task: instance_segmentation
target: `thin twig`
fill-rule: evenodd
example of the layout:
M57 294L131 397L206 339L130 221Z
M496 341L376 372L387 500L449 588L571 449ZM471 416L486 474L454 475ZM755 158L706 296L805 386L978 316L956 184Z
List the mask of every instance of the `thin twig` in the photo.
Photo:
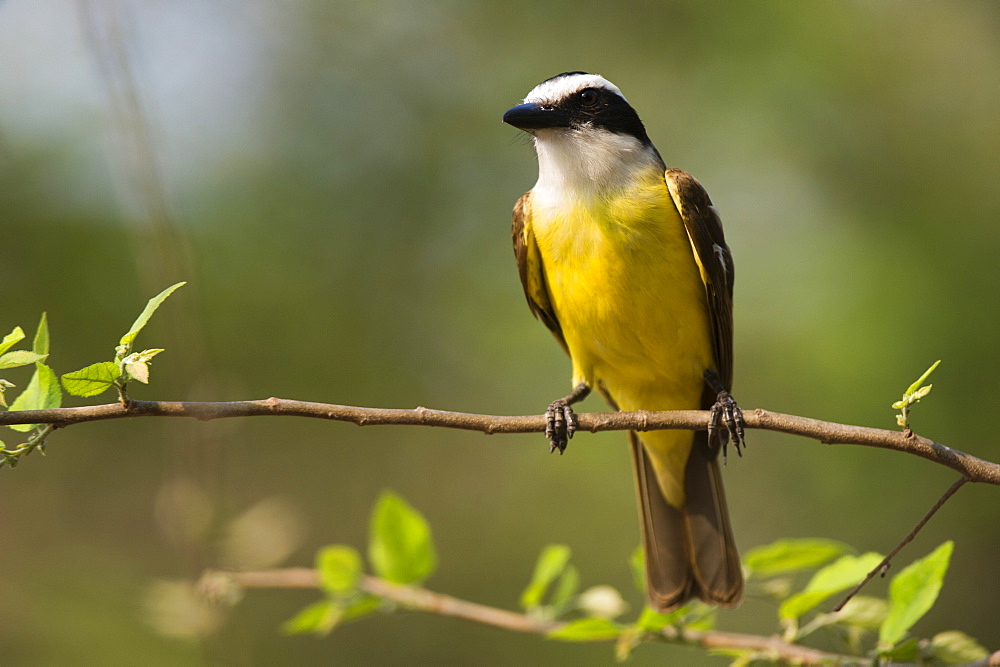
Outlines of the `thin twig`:
M878 574L884 574L888 569L891 559L905 546L914 539L917 534L929 520L968 480L962 477L952 484L949 488L938 500L909 533L873 570L869 572L865 579L849 592L842 602L832 609L837 613L870 581Z
M424 425L477 431L489 434L543 432L545 427L545 416L499 416L442 411L419 407L415 409L380 409L271 398L264 400L220 402L130 401L127 405L113 404L44 410L0 412L0 425L45 423L61 426L99 420L138 417L185 417L203 420L226 418L264 416L296 416L353 422L358 425ZM912 433L847 425L757 409L744 412L747 427L809 437L827 444L850 444L889 449L916 455L959 472L967 481L1000 485L1000 465L975 457ZM641 411L578 414L578 431L589 431L681 429L702 430L707 428L709 412L698 410L653 412Z
M363 591L410 608L529 634L545 635L564 626L564 622L545 620L514 612L467 601L419 587L397 584L369 575L363 575L358 587ZM695 646L715 650L737 650L768 654L788 663L803 664L837 663L856 659L783 642L779 637L716 631L701 631L669 627L662 630L662 638L668 642ZM310 568L288 568L263 571L227 573L209 571L203 576L202 587L217 587L219 577L228 577L234 584L243 589L266 588L320 588L318 571Z

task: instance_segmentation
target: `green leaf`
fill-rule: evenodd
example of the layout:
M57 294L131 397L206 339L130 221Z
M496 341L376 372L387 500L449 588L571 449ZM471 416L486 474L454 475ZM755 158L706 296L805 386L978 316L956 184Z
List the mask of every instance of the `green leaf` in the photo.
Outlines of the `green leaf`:
M856 636L863 632L877 630L888 614L889 607L887 602L879 598L858 595L849 600L841 611L818 614L799 630L795 640L800 641L805 637L821 628L831 626L839 626L845 628L850 632L854 632Z
M953 549L953 542L947 541L927 556L912 563L893 578L889 587L890 612L879 630L879 644L891 646L900 641L911 627L932 607L941 589Z
M147 385L149 381L149 363L153 357L165 350L161 349L148 349L141 352L137 352L129 354L121 360L120 364L128 379L134 379Z
M181 282L167 288L157 295L149 300L143 311L134 322L127 333L120 340L120 345L125 346L130 346L138 334L146 325L159 306L177 289L187 283Z
M43 361L47 355L41 355L31 351L23 350L17 350L3 354L0 358L0 369L12 368L27 365L38 362Z
M686 605L667 613L661 613L657 612L647 605L636 622L636 626L645 631L652 632L656 632L668 626L678 625L690 608Z
M376 573L387 580L398 583L409 583L423 581L435 570L437 558L429 526L424 517L399 496L390 491L384 491L377 501L370 521L369 558Z
M551 605L557 608L560 608L567 604L579 590L579 574L576 568L569 564L564 570L558 580L554 589L551 599Z
M17 386L4 379L0 378L0 406L8 407L5 396L5 391L10 388Z
M0 341L0 354L2 354L25 337L23 330L18 325Z
M917 393L920 386L933 372L938 367L942 360L937 360L914 382L910 385L904 394L904 397ZM926 395L925 391L924 395Z
M959 631L947 631L935 635L931 641L931 649L934 657L946 664L953 665L983 661L989 656L989 652L973 638Z
M43 312L33 342L33 350L36 354L45 355L49 355L49 331L47 321L47 313Z
M155 348L153 349L147 349L130 355L135 361L148 362L154 357L165 350L161 348Z
M135 361L127 364L123 364L123 368L129 379L133 379L147 385L149 381L149 366L147 362Z
M714 629L716 621L717 608L709 605L699 600L695 600L687 605L688 611L687 617L684 621L684 627L692 629L706 631Z
M342 620L344 622L355 620L371 614L378 611L382 608L382 602L379 598L370 596L364 596L344 608Z
M546 638L569 642L604 641L617 638L623 629L620 625L603 618L585 618L570 622L548 633Z
M818 568L837 557L849 553L852 549L847 545L833 540L819 539L781 539L770 544L756 547L748 551L744 557L744 563L750 571L751 576L768 576Z
M545 593L549 586L561 574L568 564L571 553L570 547L563 545L553 544L544 547L535 566L531 581L522 593L521 604L523 608L528 609L540 606Z
M841 588L831 591L813 591L800 593L789 598L783 602L779 608L779 618L786 619L797 619L807 612L819 605L834 593L840 590L847 589L846 585Z
M879 656L886 659L891 663L915 663L918 656L919 642L915 638L906 641L894 647L879 652Z
M638 591L642 593L646 593L645 564L645 557L642 544L639 544L633 551L629 559L629 564L635 586Z
M26 388L10 405L10 410L38 410L60 407L62 395L59 388L59 384L54 372L45 364L37 363L35 372ZM36 428L36 424L19 424L8 426L13 430L21 432L27 432Z
M800 617L832 595L857 584L882 561L883 557L876 553L870 552L860 556L846 555L816 572L802 592L789 598L782 603L779 609L779 617L783 619L792 619Z
M349 596L355 592L362 573L361 557L353 547L336 545L322 548L317 556L316 563L319 572L321 585L326 592L334 596L341 597Z
M847 625L851 625L871 630L878 628L884 621L888 614L890 606L884 599L859 595L852 598L841 611L832 614L837 622Z
M65 374L61 377L63 388L73 396L87 397L94 396L104 392L114 384L120 376L120 370L117 364L110 362L100 362L86 367L77 371Z
M323 600L307 606L281 626L282 632L287 635L310 634L326 635L334 629L343 616L343 610L330 600Z

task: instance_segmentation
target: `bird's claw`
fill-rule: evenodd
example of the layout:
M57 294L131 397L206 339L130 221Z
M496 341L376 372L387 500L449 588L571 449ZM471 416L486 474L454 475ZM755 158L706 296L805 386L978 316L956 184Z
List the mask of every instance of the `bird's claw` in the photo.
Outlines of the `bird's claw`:
M550 440L550 453L558 450L560 454L564 452L577 427L577 418L570 404L564 399L558 399L550 404L545 412L546 422L545 436Z
M742 457L742 448L746 447L745 434L745 421L742 411L728 391L723 390L717 395L717 399L710 411L710 416L708 426L708 438L710 444L721 444L723 453L723 464L726 462L728 443L732 442L738 455Z

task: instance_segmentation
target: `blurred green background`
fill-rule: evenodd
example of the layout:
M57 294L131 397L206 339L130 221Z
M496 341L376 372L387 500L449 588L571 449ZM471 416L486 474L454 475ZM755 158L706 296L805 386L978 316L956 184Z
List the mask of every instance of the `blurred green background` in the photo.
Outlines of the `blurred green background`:
M892 429L891 401L936 358L935 391L913 413L917 431L984 458L998 460L994 407L1000 363L995 267L1000 233L1000 7L996 2L423 2L7 2L0 2L0 329L33 329L42 310L48 311L57 373L105 359L147 299L176 280L190 281L160 311L137 345L168 348L154 363L152 386L133 389L136 398L223 400L276 396L377 407L427 407L499 414L536 413L569 388L569 362L525 305L510 246L509 209L536 176L533 149L499 117L541 79L575 68L605 75L624 90L669 165L693 171L721 209L736 262L736 395L741 405ZM427 615L403 614L361 622L323 639L281 637L277 626L317 595L307 592L253 592L226 618L185 615L183 582L220 563L309 565L316 548L333 542L363 545L370 505L382 489L393 488L426 514L435 532L441 564L428 587L512 609L544 543L570 544L585 585L613 584L639 609L626 561L638 538L629 456L623 434L578 435L565 457L549 456L543 436L493 436L417 428L375 428L283 418L199 423L164 419L78 425L51 437L48 456L0 473L0 653L5 664L317 664L610 663L610 645L564 645ZM884 553L900 539L956 476L918 458L752 431L748 453L724 471L737 538L743 550L782 537L823 536ZM964 629L992 649L1000 648L1000 492L967 486L899 557L898 568L952 538L956 551L940 601L914 632ZM754 598L719 616L723 629L766 633L774 630L775 606ZM643 646L634 661L725 662L679 647ZM23 386L29 371L4 375Z

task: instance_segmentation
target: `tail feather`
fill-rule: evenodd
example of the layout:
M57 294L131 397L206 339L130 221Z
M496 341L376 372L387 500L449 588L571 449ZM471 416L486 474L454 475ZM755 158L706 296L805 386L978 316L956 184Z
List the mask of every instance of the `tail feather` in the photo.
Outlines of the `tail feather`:
M637 435L632 431L630 438L636 472L646 566L647 589L651 607L662 612L677 608L693 598L724 606L736 605L742 595L744 579L728 516L728 512L716 458L708 446L705 432L696 432L685 472L685 503L679 508L667 502L658 485L651 461Z
M653 609L664 610L678 606L693 595L691 588L693 582L682 511L666 502L660 490L652 464L636 434L630 431L630 437L637 480L642 532L646 566L647 590Z

